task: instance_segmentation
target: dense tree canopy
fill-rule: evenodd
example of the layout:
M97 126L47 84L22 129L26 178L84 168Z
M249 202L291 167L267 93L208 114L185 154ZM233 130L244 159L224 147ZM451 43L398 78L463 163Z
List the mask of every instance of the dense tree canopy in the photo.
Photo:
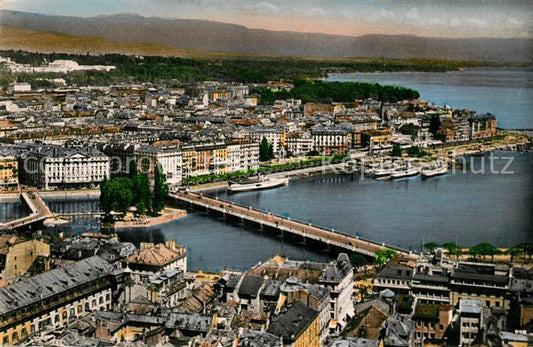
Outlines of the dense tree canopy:
M246 83L261 83L270 80L294 80L310 78L321 78L326 76L328 72L352 72L359 71L363 72L386 71L445 71L457 69L459 65L444 61L400 60L380 59L348 62L344 61L336 61L301 59L287 57L278 59L266 58L231 58L209 59L150 56L141 57L117 54L88 55L55 53L33 53L21 51L0 51L0 55L11 58L18 63L41 65L57 59L68 59L77 61L81 65L113 65L117 68L109 72L99 71L80 71L68 74L47 74L45 78L56 77L64 77L68 83L82 85L92 84L103 85L134 81L153 82L164 80L169 81L191 82L208 80L235 81ZM47 83L47 80L39 80L44 74L20 74L16 76L20 82ZM380 95L384 100L397 98L397 87L387 87L380 91L376 89L376 95ZM312 94L307 94L310 98L317 97ZM305 89L301 92L305 95Z
M168 193L168 187L165 181L165 178L160 169L156 169L153 188L151 187L150 180L146 174L138 174L116 177L109 180L105 179L101 184L100 189L100 203L103 210L107 213L112 211L119 212L125 212L132 206L136 206L138 214L156 214L164 208L164 200Z

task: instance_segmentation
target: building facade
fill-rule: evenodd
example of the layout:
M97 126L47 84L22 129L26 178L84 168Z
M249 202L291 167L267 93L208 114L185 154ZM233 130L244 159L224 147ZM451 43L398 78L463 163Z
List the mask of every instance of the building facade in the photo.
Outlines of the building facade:
M0 342L5 345L11 345L28 335L50 327L55 328L63 327L73 320L95 310L108 310L112 308L112 296L115 286L114 267L98 256L94 256L17 282L0 289Z
M110 177L110 170L109 157L93 147L67 147L40 145L35 147L25 156L20 159L19 166L23 179L22 183L44 189L61 188L69 188L92 187L98 186L104 179Z

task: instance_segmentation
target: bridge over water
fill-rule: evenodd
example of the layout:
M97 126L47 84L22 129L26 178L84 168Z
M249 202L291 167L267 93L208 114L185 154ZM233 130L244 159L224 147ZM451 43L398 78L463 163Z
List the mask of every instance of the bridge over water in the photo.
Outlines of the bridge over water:
M27 206L31 211L29 215L15 220L9 221L5 223L0 223L0 229L14 230L25 229L32 229L32 227L41 224L48 218L52 216L52 214L48 207L40 195L35 191L26 191L21 193L20 198L21 202Z
M328 248L333 247L347 251L360 253L369 256L374 256L376 251L388 248L396 251L406 258L417 259L418 255L408 250L363 238L343 233L333 230L295 220L251 207L246 206L188 191L179 191L169 195L178 202L184 203L197 208L203 209L208 212L212 211L220 213L226 217L231 216L238 219L242 222L246 221L258 225L262 228L265 227L276 230L282 233L287 233L301 237L303 241L311 240L323 244Z

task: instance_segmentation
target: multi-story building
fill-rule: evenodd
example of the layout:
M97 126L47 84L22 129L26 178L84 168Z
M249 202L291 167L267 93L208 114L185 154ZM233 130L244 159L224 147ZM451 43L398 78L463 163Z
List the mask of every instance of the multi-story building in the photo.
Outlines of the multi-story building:
M237 143L231 143L227 144L228 162L228 172L231 172L243 170L244 171L256 169L259 167L259 142L239 142Z
M343 329L354 314L354 307L352 298L354 286L354 275L353 267L347 254L341 252L336 261L329 262L322 272L317 282L324 286L329 290L330 296L330 314L332 321L332 325L334 332L339 332Z
M292 133L287 136L286 142L287 144L287 153L297 156L302 156L307 154L312 151L314 147L314 143L313 139L309 134L305 133Z
M495 306L508 309L508 302L506 299L506 294L509 289L509 268L501 269L491 264L459 263L457 268L452 273L449 286L452 293L452 303L455 307L462 299L474 299L481 300L483 305L489 307Z
M130 268L133 279L140 282L147 281L152 277L168 269L177 269L186 272L187 268L187 253L186 248L178 245L175 241L167 240L165 244L141 243L140 250L136 252L122 261L123 267Z
M313 139L314 146L314 150L318 152L321 155L329 155L333 154L346 153L348 146L348 135L347 131L343 129L339 129L325 128L321 126L316 126L312 128L311 135Z
M150 145L140 145L134 152L138 172L145 173L150 177L154 176L156 166L159 165L165 177L166 182L171 186L177 185L181 183L182 179L183 153L181 149L177 146L168 146L158 147Z
M415 311L413 316L414 326L414 337L416 346L422 346L427 342L441 340L444 336L452 319L452 311L450 305L446 304L428 304L418 303L415 308Z
M482 138L487 138L495 136L497 132L497 124L495 116L489 113L487 114L479 115L475 115L467 119L470 125L470 140Z
M406 265L400 264L393 260L387 264L375 278L373 283L375 291L381 291L386 289L390 289L397 294L409 294L411 285L411 280L413 273L413 268Z
M245 136L248 136L259 143L265 138L272 146L273 154L277 157L282 155L285 153L286 145L286 134L285 130L277 128L256 128L245 132L244 133Z
M148 288L148 294L151 302L155 302L162 306L169 307L174 307L178 305L179 301L186 297L187 285L184 276L184 272L178 269L170 268L150 278Z
M20 159L19 166L21 173L22 183L44 189L59 188L89 187L99 185L105 178L109 178L110 174L110 170L109 157L93 147L67 147L47 145L38 145Z
M35 239L25 240L15 235L5 234L0 236L0 279L5 280L9 280L25 274L38 256L46 256L50 255L50 246L46 243Z
M0 342L5 345L11 345L28 335L49 328L57 329L66 325L71 321L95 310L108 310L112 308L112 296L116 281L114 273L115 267L97 255L20 281L0 288Z
M135 159L135 150L141 145L130 143L115 143L109 144L107 143L100 146L99 149L110 158L110 172L111 176L119 175L130 174L130 169L132 169L132 163Z
M18 160L14 157L0 157L0 188L7 188L11 186L17 186L19 181L18 178Z
M283 346L290 347L320 347L320 333L319 312L313 309L300 302L297 301L292 304L283 308L281 312L276 316L272 317L271 322L267 330L267 332L276 336L281 336L283 340Z
M475 299L461 299L459 305L459 346L469 346L474 340L483 326L483 302Z
M228 150L225 143L203 143L205 144L187 145L182 147L183 153L183 163L182 174L184 177L201 175L206 174L219 174L227 171L228 154Z
M329 333L329 325L331 320L330 311L330 298L329 291L324 287L320 285L307 283L301 283L296 277L289 277L281 287L281 292L286 298L284 301L288 304L295 302L300 302L319 312L319 329L320 341L323 342Z
M471 134L470 125L468 120L468 116L462 114L458 114L452 118L453 123L454 127L453 126L454 134L454 141L458 142L471 140L470 139L470 132Z

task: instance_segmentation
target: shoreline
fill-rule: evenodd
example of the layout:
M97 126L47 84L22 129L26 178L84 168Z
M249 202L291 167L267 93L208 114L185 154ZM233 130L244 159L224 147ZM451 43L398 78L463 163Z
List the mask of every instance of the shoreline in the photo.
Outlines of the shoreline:
M173 208L166 208L164 209L169 212L160 216L154 217L149 217L137 220L125 221L118 221L114 222L113 228L116 230L129 229L146 229L182 218L188 215L186 210Z

